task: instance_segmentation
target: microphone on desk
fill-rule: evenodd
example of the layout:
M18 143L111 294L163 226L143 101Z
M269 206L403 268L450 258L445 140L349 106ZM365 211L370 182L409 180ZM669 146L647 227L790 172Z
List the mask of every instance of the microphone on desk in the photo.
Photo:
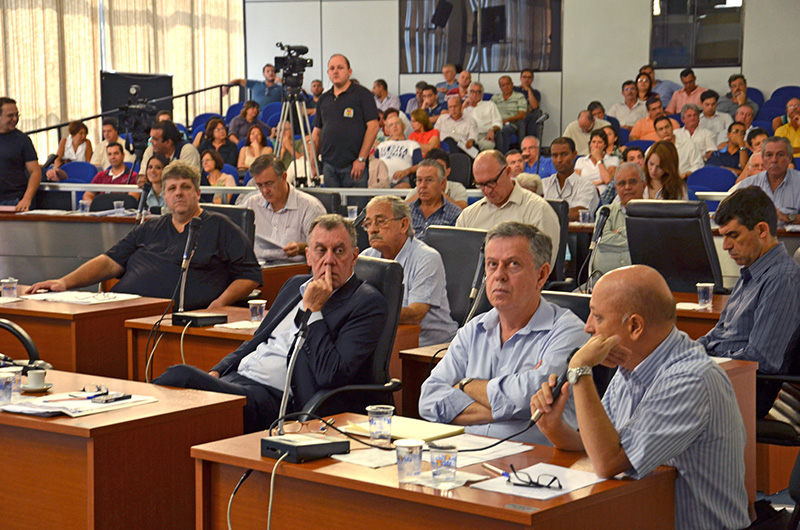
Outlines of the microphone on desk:
M602 234L605 225L610 215L610 206L602 206L598 211L597 216L597 220L591 242L589 246L589 251L594 250Z
M187 240L181 263L181 270L185 271L187 269L192 258L197 244L198 235L203 221L197 217L191 219L188 228L188 233Z
M547 113L543 113L534 123L536 125L540 124L549 119L550 117L551 116Z
M144 211L146 204L146 199L149 193L152 188L152 184L148 181L146 181L142 189L142 193L139 201L135 223L137 224L144 221Z

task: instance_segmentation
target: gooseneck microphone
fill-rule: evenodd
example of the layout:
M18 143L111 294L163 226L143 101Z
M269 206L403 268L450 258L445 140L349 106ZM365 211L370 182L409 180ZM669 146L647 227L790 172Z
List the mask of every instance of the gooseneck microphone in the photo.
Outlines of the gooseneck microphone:
M563 369L557 378L556 385L551 389L554 404L558 398L562 388L567 379L567 373L570 361L579 348L575 348L568 356ZM537 409L532 415L531 420L531 425L535 424L540 419L543 414L541 410Z
M602 206L598 211L597 216L597 220L591 243L590 242L589 251L594 250L602 235L603 230L606 223L610 215L610 206Z
M191 218L188 228L188 235L185 248L182 259L181 270L185 271L187 269L192 258L197 244L198 235L203 221L198 217Z
M547 113L543 113L534 123L536 125L540 124L549 119L550 117L551 116Z
M144 211L146 204L146 200L148 195L152 188L152 184L148 181L146 181L142 189L142 193L140 198L135 221L135 224L144 223Z

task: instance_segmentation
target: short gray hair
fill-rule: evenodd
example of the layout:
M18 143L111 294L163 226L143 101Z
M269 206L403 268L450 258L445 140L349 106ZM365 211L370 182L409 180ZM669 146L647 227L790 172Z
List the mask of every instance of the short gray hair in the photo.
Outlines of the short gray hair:
M273 154L264 154L266 155L261 155L254 160L249 169L251 177L259 175L268 168L272 168L278 177L282 176L286 170L286 169L282 161Z
M410 208L408 204L397 196L389 195L374 196L366 205L367 209L379 203L389 203L392 208L392 216L395 218L404 218L408 219L409 223L407 234L410 237L414 235L414 230L412 224ZM433 164L439 165L435 160Z
M543 186L541 177L537 174L523 172L515 177L516 182L524 188L528 190L536 193L540 196L543 196Z
M427 167L431 167L435 168L439 181L443 181L446 175L444 168L437 160L433 159L425 159L421 161L417 167L417 172L420 168Z
M476 81L471 83L470 87L475 86L479 88L482 95L485 92L484 87L482 83Z
M775 142L783 143L790 160L793 156L793 149L790 141L788 138L780 136L771 136L762 142L761 153L763 158L764 152L767 144L770 143L777 143Z
M527 239L529 243L529 250L535 265L538 268L550 261L552 252L552 241L550 237L533 225L521 223L513 221L506 221L498 224L488 231L485 241L486 246L493 238L502 238L523 237Z
M311 240L311 234L316 226L320 226L327 231L335 230L337 227L343 226L349 234L351 243L353 248L358 248L357 236L354 224L350 220L345 218L338 214L325 214L315 218L309 229L307 236L307 243L310 244Z
M616 171L615 175L619 175L622 171L626 171L630 170L634 171L639 177L643 181L647 181L643 169L637 163L633 162L626 162L619 165Z
M702 112L700 108L700 107L695 104L690 103L686 103L682 108L681 113L681 118L683 119L687 110L693 110L699 114L703 113Z

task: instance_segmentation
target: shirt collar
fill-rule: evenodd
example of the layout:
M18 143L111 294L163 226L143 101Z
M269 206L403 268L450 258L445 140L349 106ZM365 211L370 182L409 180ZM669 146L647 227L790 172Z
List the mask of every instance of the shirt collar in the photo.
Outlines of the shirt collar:
M289 210L297 210L298 208L297 191L291 184L287 184L289 189L287 197L287 201L283 208L278 211ZM265 203L265 207L269 210L273 210L272 205L261 196Z
M553 305L540 296L538 308L524 327L516 332L515 335L525 335L537 332L552 330L554 326L556 313ZM484 315L478 323L478 327L483 329L486 332L490 332L499 325L499 312L494 308Z
M673 349L680 336L679 330L674 326L672 330L668 335L652 352L631 371L619 366L619 368L625 378L634 380L637 383L645 387L649 387L654 380L661 369L665 364L667 357Z
M769 250L748 267L742 269L740 273L745 281L749 280L748 276L757 280L768 271L770 267L774 265L782 255L787 253L783 242L779 242L778 244Z
M413 236L407 237L401 249L395 258L395 261L397 261L402 264L411 252L411 248L413 244Z

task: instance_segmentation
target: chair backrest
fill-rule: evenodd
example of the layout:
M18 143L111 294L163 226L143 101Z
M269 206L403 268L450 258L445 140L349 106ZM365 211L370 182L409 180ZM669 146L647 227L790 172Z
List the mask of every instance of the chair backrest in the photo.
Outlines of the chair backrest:
M767 121L771 122L774 118L783 115L785 112L785 102L780 102L772 100L767 100L763 106L761 106L756 117L760 121Z
M207 203L201 203L201 207L206 210L227 216L235 225L242 229L247 236L252 245L254 244L255 236L255 217L254 213L251 209L232 205L222 205Z
M263 120L268 126L273 128L277 126L279 122L280 118L280 113L278 112L279 113L274 113L270 115L265 119Z
M790 85L777 88L771 95L769 100L764 103L769 103L771 102L779 106L783 106L785 111L785 106L789 99L795 97L800 98L800 86L792 86Z
M547 199L547 201L556 213L558 217L560 225L560 234L559 246L557 250L557 255L555 264L548 279L550 281L563 281L565 278L565 258L567 245L569 234L569 205L567 201L558 199Z
M446 288L450 309L451 316L459 325L463 325L471 306L469 296L475 272L481 258L481 249L488 231L484 230L433 225L427 228L425 240L427 244L439 252L444 266L446 279Z
M123 201L125 209L137 209L138 205L138 200L132 196L126 193L103 193L94 197L90 205L90 211L102 211L114 209L113 203L116 201Z
M746 93L746 97L750 99L758 105L759 107L763 105L765 100L763 93L759 89L752 87L747 87Z
M472 174L472 160L468 155L461 153L452 153L449 155L451 168L451 172L448 179L458 182L465 186L467 188L471 188Z
M389 382L389 363L397 331L404 292L403 281L404 276L402 266L394 260L363 256L359 256L355 265L355 274L361 280L368 283L377 289L386 299L388 311L387 317L372 360L372 375L374 383L381 384ZM380 399L385 402L385 396Z
M221 172L231 175L236 183L239 184L239 176L238 169L231 165L227 164L223 164L223 169L222 167Z
M695 191L727 191L736 183L736 175L731 171L722 167L710 166L704 166L691 174L687 179L687 187ZM705 190L697 188L700 186L706 189Z
M714 283L717 291L724 291L722 275L710 225L710 220L707 205L701 201L631 200L626 207L626 222L629 249L632 263L649 265L659 271L664 277L672 291L683 292L696 292L696 282Z
M671 114L670 113L669 118L673 119L678 122L681 127L683 127L683 123L682 121L681 114L679 113L674 113L676 114Z
M276 113L280 117L282 102L273 102L268 104L262 109L260 119L266 123L268 118Z
M193 136L199 131L203 131L208 121L213 118L221 118L220 114L214 113L203 113L196 116L192 122L191 129Z
M404 93L399 95L399 97L401 104L401 109L398 109L404 112L407 105L409 101L415 97L416 97L416 93L412 93Z
M67 179L63 182L78 183L90 183L97 173L97 168L91 163L83 161L70 161L59 168L67 174Z
M629 143L630 132L628 129L624 128L621 127L619 131L619 144L620 146L624 146Z
M229 106L226 112L225 121L226 125L230 123L234 118L240 114L243 107L244 102L236 102Z
M325 208L327 213L343 214L341 195L337 192L320 188L303 188L302 191L320 200Z
M631 140L623 144L627 147L635 146L641 148L645 152L656 142L649 140Z
M755 120L751 123L753 128L762 128L766 130L769 136L772 136L774 131L773 130L772 122L768 120Z

